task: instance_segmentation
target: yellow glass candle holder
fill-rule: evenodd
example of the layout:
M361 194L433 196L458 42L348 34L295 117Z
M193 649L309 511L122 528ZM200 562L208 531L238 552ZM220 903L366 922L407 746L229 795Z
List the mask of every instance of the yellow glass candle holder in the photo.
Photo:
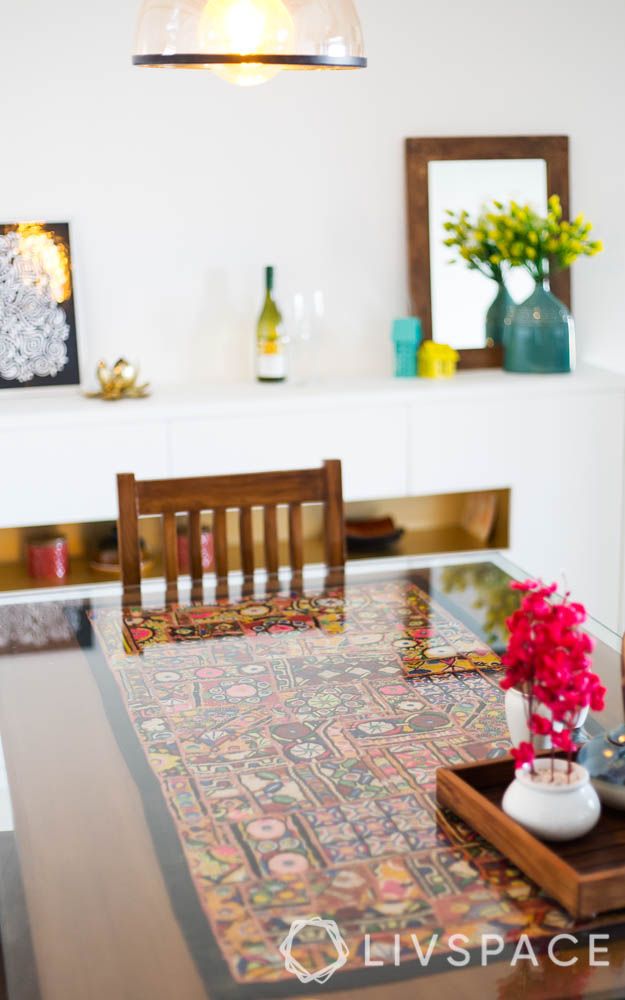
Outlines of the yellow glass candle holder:
M456 372L460 354L448 345L436 343L427 339L420 347L418 355L418 372L420 377L434 379L452 377Z

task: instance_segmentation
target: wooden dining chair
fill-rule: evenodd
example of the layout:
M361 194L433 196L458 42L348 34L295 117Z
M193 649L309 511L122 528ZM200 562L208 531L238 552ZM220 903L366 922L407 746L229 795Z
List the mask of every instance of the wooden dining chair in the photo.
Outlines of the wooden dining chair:
M329 570L341 570L345 563L345 545L341 462L328 459L321 468L305 470L184 479L137 481L132 473L117 476L119 509L118 532L122 581L125 594L134 598L140 593L141 569L139 517L162 515L164 567L169 599L176 600L179 571L177 544L177 513L188 515L190 566L194 599L201 595L203 575L201 547L201 513L211 511L213 518L214 557L219 596L227 593L228 561L226 518L228 510L239 510L239 534L242 570L247 591L252 587L255 567L252 510L263 507L265 567L271 584L277 582L279 566L277 511L279 507L288 507L290 569L295 576L301 574L304 565L303 552L302 505L315 503L324 505L325 560Z

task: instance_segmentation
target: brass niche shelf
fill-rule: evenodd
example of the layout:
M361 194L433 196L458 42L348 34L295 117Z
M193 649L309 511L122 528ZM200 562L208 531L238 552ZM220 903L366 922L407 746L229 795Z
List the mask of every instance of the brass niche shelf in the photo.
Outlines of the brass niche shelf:
M347 503L346 516L350 519L368 519L391 516L398 526L405 529L403 536L391 549L348 554L349 561L391 556L419 556L453 554L462 552L507 549L509 542L510 489ZM84 585L116 581L117 575L96 570L92 568L98 541L112 529L114 522L102 522L95 524L72 524L51 526L53 533L67 535L70 551L70 573L58 587ZM24 555L27 538L40 533L42 528L25 528L0 529L0 592L15 592L55 586L55 582L32 580L27 573ZM321 538L321 508L311 507L304 510L304 550L306 563L322 563L324 556ZM158 519L148 518L141 522L141 533L150 556L150 562L144 573L145 578L162 577L160 525ZM286 511L280 510L278 521L281 564L288 564L288 529ZM239 547L234 545L229 548L229 569L240 570ZM236 538L237 516L233 511L228 517L229 537ZM256 566L263 566L264 554L259 542L255 556ZM260 526L254 537L263 538ZM491 508L494 512L492 518L487 515Z

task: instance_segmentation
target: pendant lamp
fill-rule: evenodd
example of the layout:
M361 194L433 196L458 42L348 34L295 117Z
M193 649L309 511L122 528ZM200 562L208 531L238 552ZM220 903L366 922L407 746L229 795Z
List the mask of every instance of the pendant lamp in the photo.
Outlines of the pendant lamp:
M139 15L133 64L142 67L163 68L208 69L229 82L245 86L260 84L274 77L281 69L302 70L335 70L364 68L367 64L360 21L353 0L144 0Z

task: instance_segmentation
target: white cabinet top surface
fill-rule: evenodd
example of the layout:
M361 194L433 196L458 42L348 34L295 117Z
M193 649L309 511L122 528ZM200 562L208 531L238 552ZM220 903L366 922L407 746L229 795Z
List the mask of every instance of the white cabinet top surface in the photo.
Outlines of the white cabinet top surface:
M111 403L86 399L79 388L21 389L0 391L0 431L16 427L68 424L143 423L157 420L192 419L201 415L216 416L223 414L259 412L275 413L286 407L289 411L340 408L348 401L350 405L400 405L451 400L464 396L495 399L502 396L519 401L540 394L554 397L563 394L625 392L625 375L583 365L572 375L541 376L508 374L500 370L463 371L451 380L401 379L388 378L365 379L335 378L303 385L288 383L274 385L251 382L224 382L174 387L155 385L150 398Z

